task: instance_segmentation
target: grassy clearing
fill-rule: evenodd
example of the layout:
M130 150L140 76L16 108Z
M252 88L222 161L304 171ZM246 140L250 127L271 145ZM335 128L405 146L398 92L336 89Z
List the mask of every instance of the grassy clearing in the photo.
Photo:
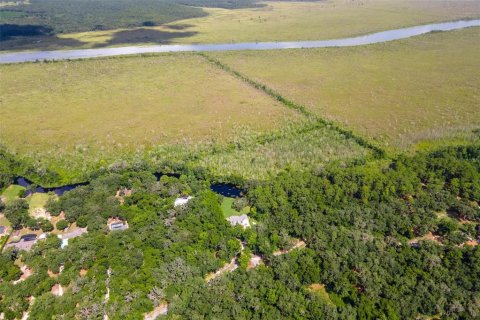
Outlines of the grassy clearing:
M0 217L0 226L10 227L11 225L9 221L2 215Z
M50 196L48 194L44 193L35 193L33 194L27 198L29 206L31 210L38 208L43 208L46 204Z
M442 21L480 17L480 2L474 1L452 0L448 1L436 0L381 0L359 1L332 0L313 2L266 2L264 8L250 8L233 10L214 8L204 8L210 14L205 17L182 20L162 26L131 30L126 29L78 33L59 35L64 40L80 41L82 46L117 45L128 43L151 44L156 43L211 43L267 41L314 40L353 36L395 28Z
M2 198L4 198L6 203L8 203L14 201L14 200L19 198L20 193L24 191L25 189L24 187L17 185L10 185L2 194Z
M214 142L222 143L247 132L265 132L283 127L287 123L300 121L301 116L285 107L267 95L209 63L204 58L191 54L168 54L146 57L133 57L66 62L6 65L0 66L2 77L0 95L2 99L0 140L6 147L20 155L56 166L60 171L85 170L94 165L105 165L109 161L128 154L143 153L159 145L200 145Z
M406 149L423 142L421 148L425 148L439 140L446 139L459 140L473 138L472 131L480 126L480 75L477 71L480 67L480 27L470 29L433 34L389 43L359 47L255 52L226 52L208 54L216 59L256 81L264 84L320 116L346 125L358 132L376 139L395 149Z
M319 169L327 163L335 160L346 161L357 158L363 158L370 154L369 150L360 146L352 139L347 139L341 134L325 126L316 126L312 127L306 127L299 130L286 130L276 136L271 136L263 140L259 139L239 145L235 148L206 155L197 160L195 164L209 169L214 175L227 177L234 176L250 179L263 180L287 167L299 169Z
M325 288L325 285L323 284L318 283L314 283L310 285L307 290L318 295L322 300L329 304L333 304L328 293Z
M233 198L228 197L224 197L221 206L223 213L225 218L229 218L231 216L246 214L248 214L250 210L250 207L246 207L240 212L231 207L235 199Z

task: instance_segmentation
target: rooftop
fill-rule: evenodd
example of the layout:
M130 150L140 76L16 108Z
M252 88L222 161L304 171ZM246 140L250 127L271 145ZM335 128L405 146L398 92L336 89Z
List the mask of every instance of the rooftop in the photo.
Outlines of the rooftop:
M111 231L124 230L128 229L129 227L127 222L119 219L117 218L110 218L108 222L108 227Z
M184 205L188 203L193 197L191 196L184 196L186 197L181 197L176 199L174 203L174 207L176 207Z
M233 227L234 226L238 224L242 225L244 228L249 227L250 227L250 224L248 216L245 214L243 214L239 216L231 216L228 218L227 219Z

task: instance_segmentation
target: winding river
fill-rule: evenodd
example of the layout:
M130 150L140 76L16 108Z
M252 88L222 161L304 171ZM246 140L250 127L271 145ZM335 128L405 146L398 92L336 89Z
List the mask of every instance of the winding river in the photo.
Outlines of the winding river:
M181 52L190 51L202 52L215 51L258 50L271 50L305 48L342 47L366 45L402 39L437 31L447 31L466 28L469 27L480 26L480 19L476 19L423 25L385 31L356 37L339 39L314 41L269 42L230 43L218 44L198 44L176 45L131 46L111 48L45 51L13 52L0 54L0 63L14 63L29 62L45 60L64 60L114 56L147 53Z

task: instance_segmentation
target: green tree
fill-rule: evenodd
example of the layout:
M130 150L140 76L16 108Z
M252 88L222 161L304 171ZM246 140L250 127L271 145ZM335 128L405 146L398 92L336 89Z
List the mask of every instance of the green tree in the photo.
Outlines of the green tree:
M64 220L59 220L56 224L57 231L58 230L62 230L62 231L66 229L69 225L68 221Z
M29 206L25 199L17 199L7 205L4 211L5 217L9 220L12 225L13 229L18 229L24 226L31 219L28 212Z

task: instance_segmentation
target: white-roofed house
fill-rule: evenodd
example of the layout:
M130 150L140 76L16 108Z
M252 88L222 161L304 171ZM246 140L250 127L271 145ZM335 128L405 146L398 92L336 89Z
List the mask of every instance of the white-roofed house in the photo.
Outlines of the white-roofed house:
M228 218L227 219L230 223L233 226L237 225L241 225L244 228L250 227L250 224L248 216L245 214L238 216L231 216Z

